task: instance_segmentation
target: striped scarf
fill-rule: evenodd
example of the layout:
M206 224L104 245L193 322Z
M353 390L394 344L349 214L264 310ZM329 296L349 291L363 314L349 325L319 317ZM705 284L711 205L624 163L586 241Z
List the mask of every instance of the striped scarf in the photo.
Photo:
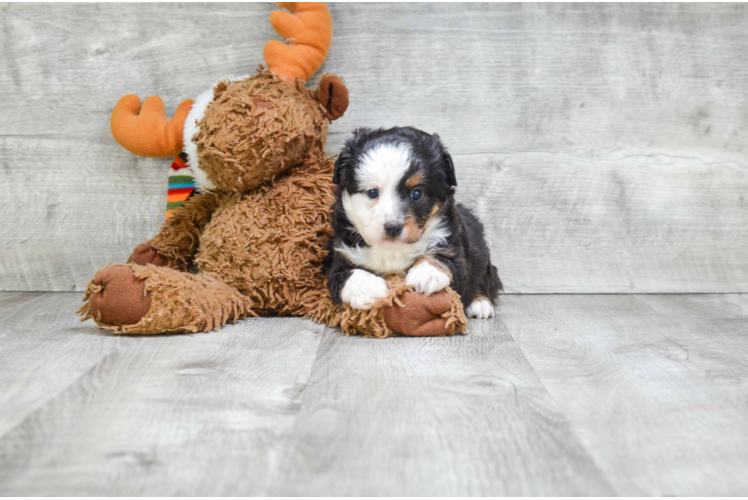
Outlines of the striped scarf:
M186 161L187 157L184 153L180 153L173 161L169 174L166 216L167 221L173 215L173 211L183 205L186 200L196 192L196 185L192 169Z

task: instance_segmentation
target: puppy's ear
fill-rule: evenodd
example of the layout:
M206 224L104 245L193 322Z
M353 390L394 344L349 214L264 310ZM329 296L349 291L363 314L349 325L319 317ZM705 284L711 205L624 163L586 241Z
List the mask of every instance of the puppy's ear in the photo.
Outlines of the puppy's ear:
M337 185L341 185L341 172L349 167L350 161L350 157L346 153L345 147L338 156L334 166L333 183Z
M362 152L362 147L373 131L367 128L360 128L353 131L353 136L347 139L335 163L333 179L334 184L339 185L348 183L348 175L353 169L356 159Z
M433 134L433 136L438 142L439 146L441 150L441 158L443 171L445 175L446 180L449 186L453 187L457 185L456 176L453 161L451 156L442 142L438 134Z
M449 185L453 187L457 185L456 177L455 173L454 166L451 155L444 149L443 155L444 167L445 171L446 179Z

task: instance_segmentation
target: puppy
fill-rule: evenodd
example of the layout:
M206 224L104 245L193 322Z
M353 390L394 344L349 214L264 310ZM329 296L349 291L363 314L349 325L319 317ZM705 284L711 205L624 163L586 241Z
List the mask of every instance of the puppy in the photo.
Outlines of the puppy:
M419 293L429 295L450 286L459 294L469 317L486 318L493 316L495 301L502 286L496 267L492 265L481 222L468 209L454 201L454 191L457 184L452 159L438 137L413 128L395 128L385 130L358 129L346 143L336 162L333 181L337 186L337 197L331 216L334 235L328 244L329 253L324 264L331 296L338 303L348 303L355 309L370 309L376 301L388 295L388 286L382 275L407 271L406 283Z

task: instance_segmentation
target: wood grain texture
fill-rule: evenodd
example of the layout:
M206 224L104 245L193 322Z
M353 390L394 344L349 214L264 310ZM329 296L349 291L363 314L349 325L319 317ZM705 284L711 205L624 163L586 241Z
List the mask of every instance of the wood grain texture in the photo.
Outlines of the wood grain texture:
M0 290L82 290L95 271L110 261L124 262L137 244L147 241L157 232L164 216L168 166L160 164L158 160L134 157L117 146L92 145L80 140L41 139L29 137L0 137L0 154L2 165L2 181L0 191Z
M336 153L347 135L358 126L414 125L440 134L456 157L461 198L502 221L488 221L488 235L510 292L745 292L748 280L745 184L747 175L748 89L748 5L737 4L331 4L336 37L323 70L343 75L352 97L347 116L331 125L328 152ZM226 74L249 74L261 61L262 45L276 36L267 20L272 4L94 4L66 5L4 4L0 6L0 88L0 130L0 290L81 290L93 273L110 260L123 261L135 246L151 236L163 219L168 161L136 159L117 146L108 130L109 113L119 97L129 93L162 95L170 114L183 98L193 97Z
M116 349L118 343L116 339L95 334L96 330L89 325L82 325L72 313L80 300L79 294L1 293L0 299L0 374L0 436L16 426L36 410L40 408Z
M279 494L330 495L496 495L501 494L740 495L748 491L744 470L748 459L748 362L748 295L587 295L505 296L493 321L472 321L468 335L433 339L401 338L382 340L349 337L298 318L249 319L208 334L131 337L100 333L91 322L81 323L70 312L80 300L79 294L0 292L0 495L260 495Z
M51 294L25 301L10 314L10 334L0 338L0 355L7 356L0 372L0 386L5 387L0 405L3 425L7 424L6 408L19 415L25 407L24 418L9 430L0 426L0 495L198 495L261 494L267 490L266 482L276 465L300 406L300 394L306 384L319 343L321 326L300 319L272 318L245 321L210 334L134 337L120 337L100 333L89 323L72 327L72 309L78 294ZM40 306L48 313L32 314ZM8 332L8 323L3 323L2 333Z
M748 478L744 472L748 461L748 417L745 411L748 374L746 326L748 322L748 306L744 298L729 295L681 296L508 296L501 307L502 318L552 397L562 406L572 428L617 493L625 496L742 495L748 491Z
M395 338L376 343L368 339L343 337L335 330L326 330L283 465L273 493L283 495L404 496L585 495L607 495L613 492L576 437L500 320L471 322L469 335L429 339Z
M457 198L473 208L484 224L494 261L508 293L608 293L748 292L748 165L705 154L674 157L670 154L617 154L594 158L560 153L480 154L455 157L459 185Z

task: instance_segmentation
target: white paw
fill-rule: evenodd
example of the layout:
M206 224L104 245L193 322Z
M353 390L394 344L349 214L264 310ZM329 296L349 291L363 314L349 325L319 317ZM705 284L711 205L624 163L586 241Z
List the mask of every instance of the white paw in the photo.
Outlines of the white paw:
M371 308L377 300L387 296L389 292L387 282L383 279L369 272L356 268L346 282L341 292L341 297L342 301L349 304L355 309L361 309L366 310Z
M487 319L493 317L494 313L494 307L490 301L486 299L479 299L473 301L467 309L466 313L469 318L483 319Z
M416 265L409 270L406 277L406 284L412 287L416 293L421 293L428 295L439 291L449 286L451 280L448 275L426 261Z

